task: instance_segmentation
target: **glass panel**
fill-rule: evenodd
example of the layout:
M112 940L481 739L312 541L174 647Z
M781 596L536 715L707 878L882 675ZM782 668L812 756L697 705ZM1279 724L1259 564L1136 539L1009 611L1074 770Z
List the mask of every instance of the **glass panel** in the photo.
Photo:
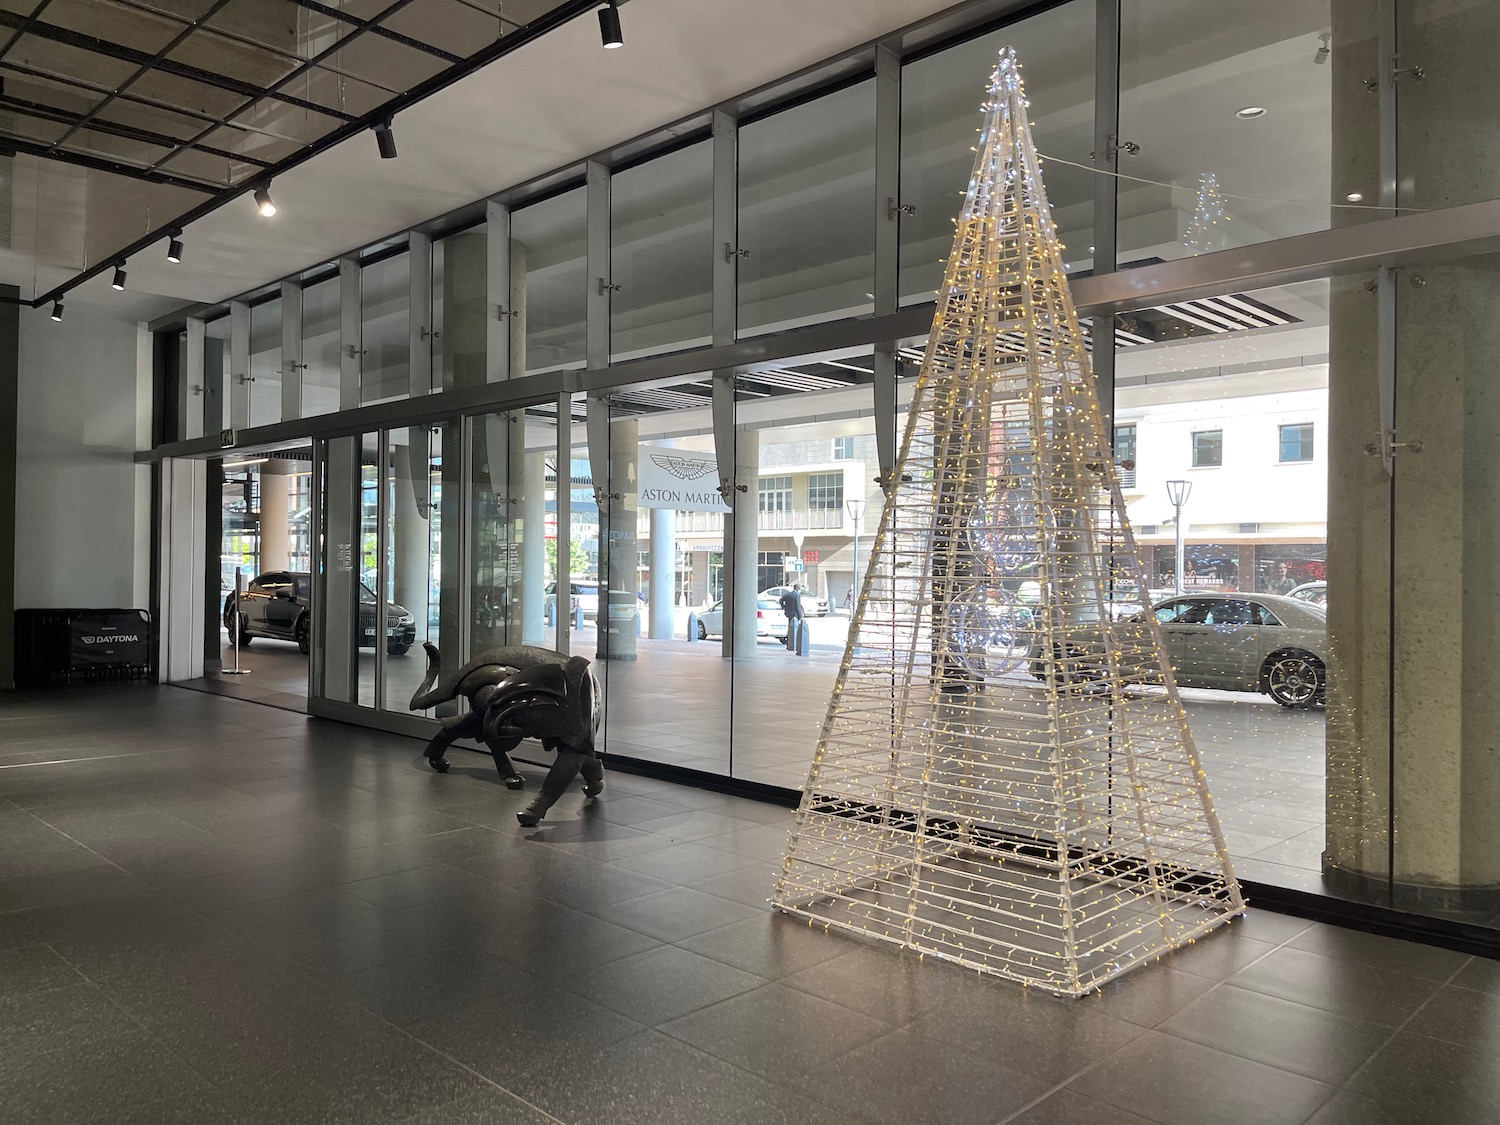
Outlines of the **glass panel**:
M521 331L525 349L519 366L526 374L584 363L586 346L586 251L585 190L580 188L513 212L510 255L513 292L524 277L525 305L512 322L512 336Z
M905 65L902 72L901 143L901 203L915 210L900 217L900 294L903 304L933 300L953 238L953 223L974 166L975 135L982 122L980 101L1001 47L1014 46L1022 63L1035 144L1046 157L1046 184L1055 222L1065 247L1064 260L1069 269L1092 267L1092 221L1096 179L1089 157L1094 147L1094 6L1072 2Z
M617 359L711 343L713 250L712 211L712 143L705 141L613 175L611 185L611 280L621 288L611 296L611 357Z
M359 657L361 605L362 505L362 439L358 435L332 439L325 443L321 485L322 517L321 563L313 609L319 625L313 636L318 649L320 675L313 688L320 697L339 702L361 701Z
M459 592L455 584L444 589L444 539L454 537L460 506L455 496L450 500L444 489L444 455L451 425L406 427L388 432L388 445L384 583L387 606L384 708L404 713L425 675L426 661L422 645L431 642L456 665L459 648L457 606L443 607L444 597L456 602Z
M799 362L781 372L807 381L817 373L844 373L846 384L817 391L767 393L772 385L751 375L741 377L736 415L741 434L753 437L753 444L740 442L740 472L758 474L760 486L755 546L758 643L735 650L732 740L734 777L794 788L804 785L846 646L857 578L867 561L883 498L874 481L879 472L871 385L854 382L856 369L872 364L866 356L837 360L840 365ZM793 614L806 632L806 655L788 648L789 622ZM839 446L850 455L835 459Z
M433 315L432 361L434 387L446 389L483 383L486 377L487 223L432 243Z
M1329 281L1319 281L1180 303L1134 316L1116 335L1116 451L1131 453L1135 471L1121 486L1167 651L1237 870L1245 878L1308 889L1319 887L1325 816L1324 692L1336 678L1325 615L1319 607L1281 595L1328 578L1328 461L1321 447L1311 460L1285 464L1278 457L1281 426L1307 423L1324 432L1329 417ZM1221 309L1251 308L1268 323L1259 328L1211 327ZM1190 483L1177 526L1168 481ZM1120 614L1135 613L1139 592L1122 592ZM1183 573L1176 567L1178 531L1183 541ZM1178 588L1216 598L1175 597ZM1121 436L1131 430L1133 449L1121 450Z
M231 318L227 315L207 323L205 328L204 381L204 434L213 436L230 424L230 346Z
M303 321L302 328L304 369L302 373L302 416L308 417L335 412L339 409L340 389L340 280L336 277L305 287L303 294Z
M873 309L875 107L873 79L741 127L739 134L738 297L740 335L753 335L826 320L869 314Z
M605 519L607 593L601 593L599 611L609 630L603 647L613 659L605 659L608 752L720 774L729 773L729 706L732 662L727 641L724 561L727 542L725 507L719 495L708 381L694 381L648 391L627 391L610 400L608 493L615 494Z
M278 298L251 308L251 345L250 426L270 424L281 420L282 400L282 301Z
M405 398L410 394L410 281L409 252L403 252L390 258L363 267L361 271L362 317L361 403L367 404Z
M383 468L382 447L377 434L365 434L361 446L359 477L359 566L356 590L357 605L356 642L358 647L355 701L366 707L376 707L376 659L374 653L379 624L376 592L382 588L380 575L381 532L379 510Z
M1185 257L1377 217L1377 98L1364 88L1364 78L1376 74L1373 5L1330 5L1329 0L1281 0L1206 4L1198 0L1161 0L1121 6L1120 140L1140 149L1119 156L1119 261L1124 266Z

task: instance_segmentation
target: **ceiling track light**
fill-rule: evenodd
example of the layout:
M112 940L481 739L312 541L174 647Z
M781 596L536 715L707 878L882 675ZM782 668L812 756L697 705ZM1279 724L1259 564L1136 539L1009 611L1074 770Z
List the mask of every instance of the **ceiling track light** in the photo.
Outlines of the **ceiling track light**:
M277 208L272 199L267 186L259 186L254 189L253 194L255 204L260 215L268 218L274 216L277 212Z
M183 255L183 244L181 240L181 230L169 232L169 244L166 256L168 261L172 263L180 263Z
M62 322L64 310L64 305L62 301L56 301L53 306L50 319L55 322Z
M112 288L118 291L124 290L127 276L123 261L115 266L112 282Z
M615 49L623 46L623 37L617 4L619 0L609 0L608 5L599 9L598 14L602 44L605 49Z
M386 160L395 159L398 154L393 134L391 121L388 119L375 125L374 130L380 158Z

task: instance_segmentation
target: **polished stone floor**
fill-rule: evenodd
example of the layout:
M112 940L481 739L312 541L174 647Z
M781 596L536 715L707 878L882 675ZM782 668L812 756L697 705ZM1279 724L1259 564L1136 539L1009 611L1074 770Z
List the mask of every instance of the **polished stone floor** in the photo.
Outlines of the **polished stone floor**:
M794 656L769 638L759 643L754 661L723 660L717 638L705 643L641 640L636 662L595 662L605 689L604 746L608 752L791 788L804 785L838 669L847 618L811 619L818 643L807 658ZM1324 844L1324 711L1288 711L1263 695L1188 689L1182 695L1232 856L1244 878L1314 891L1321 889L1320 859ZM240 656L252 674L198 685L281 706L302 707L306 698L307 659L290 642L256 639ZM385 661L384 707L403 712L425 672L425 658L415 651ZM358 681L362 703L375 705L374 653L362 651ZM590 627L574 638L573 651L592 656L596 638ZM226 646L225 667L234 658Z
M570 792L540 829L519 830L512 814L526 797L503 789L485 759L457 753L449 775L429 771L415 742L182 688L105 684L0 698L0 1097L6 1122L590 1123L677 1122L1021 1123L1491 1123L1500 1118L1500 964L1257 911L1171 958L1070 1003L770 914L764 902L792 814L774 807L613 772L598 802Z

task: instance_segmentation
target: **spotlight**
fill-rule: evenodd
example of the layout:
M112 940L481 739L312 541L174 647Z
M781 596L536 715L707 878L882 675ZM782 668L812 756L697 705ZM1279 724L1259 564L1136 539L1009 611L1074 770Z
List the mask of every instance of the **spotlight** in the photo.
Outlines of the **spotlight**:
M255 204L261 216L266 217L272 217L278 212L266 186L254 188L253 196Z
M380 158L386 160L395 159L398 154L391 126L391 122L388 120L375 125L374 130Z
M1331 53L1331 40L1332 36L1331 32L1320 33L1319 38L1321 45L1315 53L1313 60L1315 64L1321 65L1326 63Z
M1346 195L1346 201L1353 203L1357 203L1362 201L1364 197L1361 192L1351 192Z
M609 0L608 6L599 9L598 14L602 44L605 49L614 49L623 46L623 37L617 4L618 0Z
M126 272L122 263L115 267L112 283L112 288L118 291L124 290L126 281Z
M1244 120L1250 120L1257 119L1266 115L1267 111L1264 107L1258 106L1247 106L1236 111L1235 117Z
M172 263L181 263L183 252L183 245L180 239L180 232L173 232L170 236L169 245L166 256L168 261Z
M55 301L52 311L50 319L55 322L61 322L63 318L64 308L64 304L60 301Z

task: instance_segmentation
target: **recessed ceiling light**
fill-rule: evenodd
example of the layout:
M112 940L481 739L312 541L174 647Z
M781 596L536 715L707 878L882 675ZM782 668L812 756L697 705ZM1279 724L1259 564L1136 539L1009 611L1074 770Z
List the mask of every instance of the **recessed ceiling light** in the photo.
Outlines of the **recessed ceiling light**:
M1235 117L1244 120L1253 120L1264 116L1267 112L1266 108L1259 106L1247 106L1236 111Z
M1362 201L1364 197L1362 193L1358 192L1351 192L1346 195L1346 199L1348 202L1355 203Z

